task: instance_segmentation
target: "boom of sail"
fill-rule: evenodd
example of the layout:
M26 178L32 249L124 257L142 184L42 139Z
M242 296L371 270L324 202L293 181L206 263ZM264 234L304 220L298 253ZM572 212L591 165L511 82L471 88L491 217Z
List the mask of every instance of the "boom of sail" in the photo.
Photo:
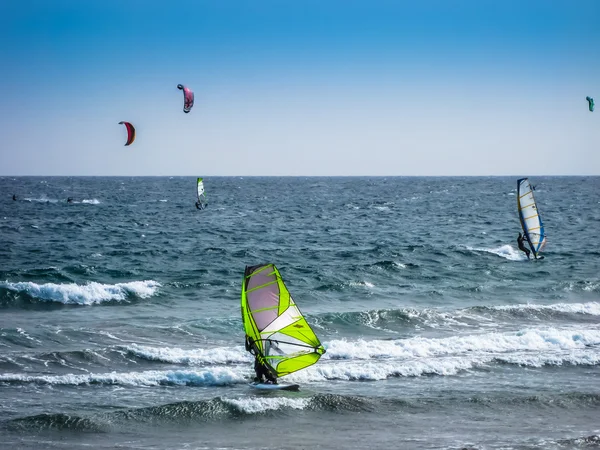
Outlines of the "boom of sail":
M242 286L241 305L242 318L246 337L252 340L258 352L257 357L263 362L279 377L290 374L316 363L326 351L296 305L284 283L278 270L273 263L246 267Z
M546 241L544 226L535 201L533 193L533 189L527 177L517 180L517 197L519 217L524 234L533 253L536 259L539 253L545 245Z

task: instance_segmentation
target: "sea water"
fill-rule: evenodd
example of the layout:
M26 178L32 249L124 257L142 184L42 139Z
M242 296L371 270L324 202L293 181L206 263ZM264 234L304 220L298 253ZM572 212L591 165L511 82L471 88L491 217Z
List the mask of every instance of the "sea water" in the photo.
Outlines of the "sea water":
M515 246L520 226L516 209L516 177L365 177L314 178L204 177L209 206L201 212L195 208L195 177L0 177L0 448L276 449L319 448L511 449L586 448L600 445L600 177L531 177L548 240L543 260L529 261ZM299 392L259 392L246 385L253 374L251 356L245 352L240 310L241 284L245 266L267 262L276 264L294 298L328 351L317 364L285 378L302 386Z

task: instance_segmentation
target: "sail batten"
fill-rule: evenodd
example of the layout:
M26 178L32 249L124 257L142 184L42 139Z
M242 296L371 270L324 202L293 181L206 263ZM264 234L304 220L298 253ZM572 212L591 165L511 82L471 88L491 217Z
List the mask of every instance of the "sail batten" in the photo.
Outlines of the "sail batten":
M533 189L527 177L517 180L517 199L519 218L525 237L536 259L539 253L542 249L546 242L546 238L543 223L538 210L533 193Z
M244 327L247 337L251 339L259 353L258 357L267 364L278 377L287 375L307 367L317 362L325 350L318 338L296 305L277 269L272 263L258 266L246 267L242 288L241 309Z

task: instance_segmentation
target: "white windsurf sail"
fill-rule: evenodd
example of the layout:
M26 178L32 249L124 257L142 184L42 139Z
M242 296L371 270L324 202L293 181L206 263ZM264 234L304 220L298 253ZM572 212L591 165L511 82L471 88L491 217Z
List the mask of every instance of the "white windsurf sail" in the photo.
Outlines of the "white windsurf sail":
M546 243L546 238L543 223L536 204L533 193L534 189L527 178L522 178L517 181L517 197L519 218L524 234L535 257L537 258L539 253Z
M199 177L198 179L197 177L197 200L200 205L204 205L207 203L206 198L203 180L204 179Z

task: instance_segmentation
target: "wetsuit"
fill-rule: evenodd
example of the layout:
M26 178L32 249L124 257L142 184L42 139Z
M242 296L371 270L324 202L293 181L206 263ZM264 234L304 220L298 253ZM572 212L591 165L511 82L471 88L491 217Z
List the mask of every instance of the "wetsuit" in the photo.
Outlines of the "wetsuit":
M255 357L254 368L256 376L255 381L259 383L269 382L277 385L277 380L270 369L267 365L261 362L260 354L252 338L246 335L245 349L249 352Z
M518 247L521 251L525 252L528 259L530 259L530 250L525 247L524 242L524 235L523 237L520 233L517 239Z

